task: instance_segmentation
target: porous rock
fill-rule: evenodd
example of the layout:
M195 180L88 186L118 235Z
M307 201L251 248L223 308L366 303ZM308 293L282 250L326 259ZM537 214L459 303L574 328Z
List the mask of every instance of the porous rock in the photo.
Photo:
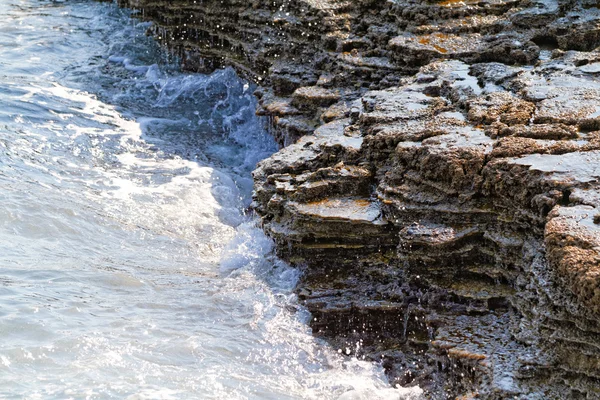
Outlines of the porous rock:
M282 257L304 270L297 295L313 315L312 330L344 352L383 364L392 384L421 385L428 398L600 399L600 99L599 12L597 2L550 0L384 0L216 1L121 0L121 4L143 10L143 17L157 22L150 30L183 59L184 67L202 72L227 65L260 84L258 114L268 117L274 135L284 148L259 164L254 173L255 186L254 207Z

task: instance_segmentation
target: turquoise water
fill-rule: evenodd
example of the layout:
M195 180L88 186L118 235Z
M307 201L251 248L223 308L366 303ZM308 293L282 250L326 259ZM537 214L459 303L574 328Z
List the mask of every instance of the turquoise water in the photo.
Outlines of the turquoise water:
M253 88L228 69L206 76L180 73L173 61L144 34L148 27L112 4L83 1L3 0L0 5L0 257L0 398L57 399L186 399L195 398L218 399L408 399L418 392L389 389L379 366L347 358L311 337L306 312L298 306L292 290L299 274L272 255L272 245L247 212L252 188L250 173L256 162L277 149L254 112Z

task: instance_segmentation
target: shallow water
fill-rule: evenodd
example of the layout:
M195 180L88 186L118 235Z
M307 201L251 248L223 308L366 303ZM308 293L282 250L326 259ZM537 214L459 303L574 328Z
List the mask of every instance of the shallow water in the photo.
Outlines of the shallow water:
M413 398L417 390L389 389L379 366L345 357L312 337L305 321L310 317L297 305L293 290L299 272L272 256L272 245L247 213L252 187L250 173L256 163L277 149L254 112L253 88L227 69L208 76L185 74L144 34L148 27L112 4L80 1L3 0L0 7L0 275L0 398L260 399L384 399Z

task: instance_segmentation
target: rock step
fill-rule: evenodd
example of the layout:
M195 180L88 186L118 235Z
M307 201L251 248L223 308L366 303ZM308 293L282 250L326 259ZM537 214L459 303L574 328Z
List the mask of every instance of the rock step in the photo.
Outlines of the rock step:
M310 219L314 219L323 222L331 221L342 222L353 224L362 224L366 223L371 224L385 224L385 221L381 219L381 210L378 202L365 198L327 198L305 204L292 202L288 203L291 211L296 212L299 216Z

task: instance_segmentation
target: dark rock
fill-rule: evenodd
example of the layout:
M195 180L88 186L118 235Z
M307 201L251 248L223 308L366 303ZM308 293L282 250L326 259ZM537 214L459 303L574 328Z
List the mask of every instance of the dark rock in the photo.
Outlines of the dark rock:
M271 119L274 135L285 148L259 164L254 173L255 187L254 205L266 232L276 240L279 255L304 269L298 297L314 316L313 331L338 348L351 348L351 354L381 362L393 384L422 386L430 398L541 399L600 398L600 231L598 227L600 200L600 57L595 50L600 44L599 12L596 2L543 0L349 1L345 0L247 1L121 0L121 4L144 9L144 17L156 21L153 30L189 67L203 71L228 65L260 84L258 113Z

